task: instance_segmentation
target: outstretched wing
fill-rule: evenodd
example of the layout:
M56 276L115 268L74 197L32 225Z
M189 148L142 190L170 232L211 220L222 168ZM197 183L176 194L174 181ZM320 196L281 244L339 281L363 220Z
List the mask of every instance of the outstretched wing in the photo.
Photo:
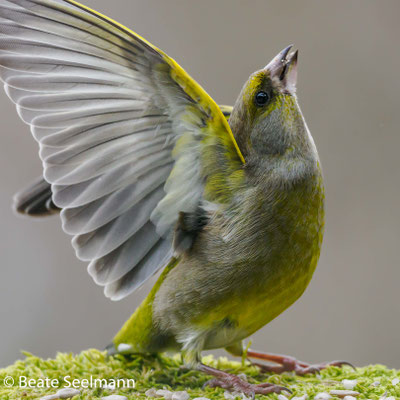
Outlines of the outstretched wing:
M62 210L56 206L52 200L53 196L50 184L41 176L35 179L27 186L14 195L13 200L13 209L19 214L31 217L44 217L54 215L59 213ZM229 120L233 107L225 105L219 105L220 109L227 120Z
M88 269L95 282L105 287L105 295L115 300L125 297L165 264L172 254L171 243L172 232L180 213L196 213L204 200L219 204L229 201L244 161L227 122L219 108L203 89L171 58L132 31L96 12L72 0L2 0L0 7L0 76L4 83L6 92L17 107L18 114L31 128L32 134L39 144L45 179L50 183L54 205L62 210L61 215L64 231L74 236L72 242L79 259L90 262Z

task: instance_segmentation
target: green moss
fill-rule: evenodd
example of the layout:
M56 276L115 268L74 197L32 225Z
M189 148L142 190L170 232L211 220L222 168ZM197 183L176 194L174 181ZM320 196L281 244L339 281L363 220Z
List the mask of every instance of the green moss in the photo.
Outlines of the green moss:
M95 399L112 394L120 394L132 399L146 399L145 392L150 388L166 388L174 391L185 390L190 394L191 398L200 397L206 397L210 399L224 399L224 390L217 388L208 388L202 389L202 385L210 378L200 373L182 368L180 356L168 357L163 355L146 357L138 356L124 357L120 355L108 358L105 353L97 350L89 350L77 355L59 353L55 359L44 360L24 352L26 358L4 369L0 369L0 400L23 399L35 399L45 395L56 393L57 388L19 388L18 383L21 375L37 380L41 378L58 379L58 389L64 387L64 376L70 376L69 380L97 378L102 379L135 379L136 385L135 389L120 388L113 391L109 389L99 388L81 389L81 393L73 399ZM215 359L210 356L203 358L203 362L234 373L245 373L250 381L254 383L269 381L290 388L293 392L293 396L301 396L307 393L310 400L319 392L329 392L334 389L343 389L342 379L357 379L357 385L352 389L361 393L358 399L378 399L385 394L400 399L400 384L393 385L392 380L400 377L400 371L391 370L381 365L370 366L353 370L349 367L340 368L331 367L323 371L317 376L310 375L302 377L287 373L281 375L263 374L257 368L224 358ZM16 384L10 387L5 387L4 380L7 376L12 377ZM277 400L277 394L272 394L268 398ZM380 381L380 385L373 385L375 381Z

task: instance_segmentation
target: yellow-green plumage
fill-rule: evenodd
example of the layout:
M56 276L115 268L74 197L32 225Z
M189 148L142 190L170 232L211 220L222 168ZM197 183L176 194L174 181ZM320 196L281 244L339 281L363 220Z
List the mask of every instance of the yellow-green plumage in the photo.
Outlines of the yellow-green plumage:
M227 176L215 174L206 183L204 197L216 200L224 206L213 213L209 222L199 233L191 249L182 255L178 263L158 280L156 293L151 292L144 305L151 299L152 308L139 309L115 338L115 344L125 343L140 351L160 351L171 349L186 351L188 361L194 361L202 349L224 347L238 354L238 342L255 332L276 317L300 297L310 281L318 261L323 234L324 218L324 190L321 170L315 147L301 114L294 94L281 94L264 70L251 77L243 89L233 110L229 122L236 139L246 160L246 166ZM257 108L252 101L255 92L272 85L274 93L271 102L264 108ZM141 341L141 335L149 335L159 347L137 349L137 343ZM141 326L142 313L152 313L151 325ZM273 130L262 122L270 119ZM271 148L270 142L275 140L276 148ZM264 144L263 136L271 135ZM268 146L267 152L262 148Z

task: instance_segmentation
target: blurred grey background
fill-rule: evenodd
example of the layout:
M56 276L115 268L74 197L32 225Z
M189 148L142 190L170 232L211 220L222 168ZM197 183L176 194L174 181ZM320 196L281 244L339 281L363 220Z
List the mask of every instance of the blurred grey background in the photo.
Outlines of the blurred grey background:
M400 1L339 0L333 1L307 0L298 1L180 0L158 1L86 0L86 4L130 27L175 58L219 103L232 104L249 74L263 66L281 49L292 42L300 49L298 89L300 103L320 153L326 181L327 199L326 233L320 262L310 286L298 302L253 337L253 348L290 354L312 362L344 358L356 364L382 363L400 368L400 273L399 250L400 226L399 216L400 174L399 161L400 137L400 54L398 50ZM58 351L78 351L91 347L104 348L148 291L150 284L121 302L114 303L106 299L87 274L85 265L76 259L67 235L62 232L58 216L38 221L16 217L10 209L12 194L41 173L36 144L5 94L0 94L1 133L0 138L0 243L1 265L0 292L0 368L21 357L20 350L24 349L41 356L52 357Z

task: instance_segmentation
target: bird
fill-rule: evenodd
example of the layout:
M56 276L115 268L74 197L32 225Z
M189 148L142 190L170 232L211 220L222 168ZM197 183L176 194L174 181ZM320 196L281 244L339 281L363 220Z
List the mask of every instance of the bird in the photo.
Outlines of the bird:
M213 377L209 385L238 390L250 395L276 393L287 389L271 383L251 384L237 376L201 363L201 351L224 347L230 354L275 363L261 367L270 372L294 371L299 374L316 372L330 365L343 366L344 361L311 365L291 357L244 349L243 341L278 316L301 296L311 280L319 258L324 228L324 182L317 149L299 106L296 92L298 52L290 45L280 52L263 68L252 74L244 85L233 107L219 106L195 80L172 58L136 33L102 14L73 0L0 0L0 75L7 95L16 105L18 115L28 125L40 148L39 155L43 164L43 175L14 197L14 207L17 212L32 216L60 214L63 230L70 235L78 259L89 262L88 273L110 299L120 300L132 293L157 272L162 271L153 288L116 335L108 349L109 353L157 353L167 351L181 351L186 364Z

